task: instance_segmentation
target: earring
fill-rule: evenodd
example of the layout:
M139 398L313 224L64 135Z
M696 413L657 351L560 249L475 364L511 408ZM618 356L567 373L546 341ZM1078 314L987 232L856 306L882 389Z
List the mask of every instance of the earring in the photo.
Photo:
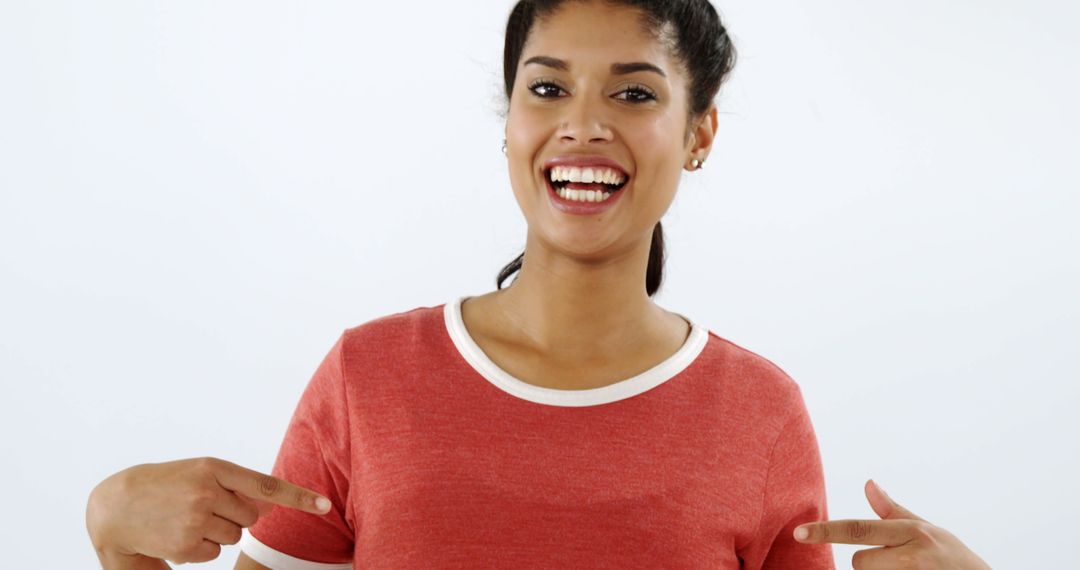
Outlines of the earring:
M697 170L703 167L704 161L703 159L701 160L695 158L691 161L690 166L691 164L692 169Z
M506 139L504 138L503 140L502 147L501 149L503 154L506 155L507 150L506 143Z

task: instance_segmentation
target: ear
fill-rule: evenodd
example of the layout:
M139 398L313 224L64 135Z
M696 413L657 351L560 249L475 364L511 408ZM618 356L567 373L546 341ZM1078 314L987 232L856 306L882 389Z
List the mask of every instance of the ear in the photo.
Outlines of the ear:
M702 115L692 133L687 150L687 162L695 158L704 161L710 152L718 125L718 111L715 103L712 103L707 111Z

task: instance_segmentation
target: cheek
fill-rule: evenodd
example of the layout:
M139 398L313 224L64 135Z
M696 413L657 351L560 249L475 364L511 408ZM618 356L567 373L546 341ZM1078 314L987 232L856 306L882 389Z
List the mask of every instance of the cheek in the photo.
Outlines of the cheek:
M667 117L642 124L634 134L632 147L636 155L649 164L648 169L652 174L647 184L656 188L655 201L670 201L681 179L685 153L683 144L681 127Z
M510 112L507 117L506 130L507 160L510 177L516 194L530 194L539 178L539 159L550 133L549 119L545 119L540 113L530 112L527 106L514 107L512 103Z
M683 146L682 136L683 132L681 124L677 124L668 113L654 117L638 125L637 139L647 142L650 148L658 150L663 149L669 149L673 152L682 150Z
M507 117L506 136L509 153L512 145L518 150L527 150L538 145L542 140L548 127L543 118L536 113L529 111L527 107L523 106L519 108L513 108Z

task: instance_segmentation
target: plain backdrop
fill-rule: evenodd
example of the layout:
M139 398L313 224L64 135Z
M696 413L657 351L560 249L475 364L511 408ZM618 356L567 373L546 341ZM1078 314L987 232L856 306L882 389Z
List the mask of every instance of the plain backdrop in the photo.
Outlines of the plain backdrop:
M0 4L0 443L2 567L96 568L84 521L86 497L99 480L135 464L211 455L269 473L295 405L315 368L342 331L377 317L494 290L496 272L523 250L526 224L511 191L502 146L502 33L512 2L216 2L4 0ZM1073 513L1077 511L1080 290L1078 53L1075 1L727 2L716 3L740 53L737 67L719 95L719 133L704 171L687 173L664 221L669 257L658 303L773 361L799 383L813 419L824 462L831 519L877 519L862 490L873 477L902 505L956 534L996 568L1062 568L1075 564ZM239 549L228 545L207 568L231 568ZM838 567L847 567L858 546L835 546Z

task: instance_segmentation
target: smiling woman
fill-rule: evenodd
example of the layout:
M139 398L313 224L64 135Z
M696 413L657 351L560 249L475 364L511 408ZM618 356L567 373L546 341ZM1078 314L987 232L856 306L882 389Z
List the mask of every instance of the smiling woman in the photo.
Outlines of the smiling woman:
M566 113L567 97L599 103L611 111L601 111L592 107L576 111L607 129L617 130L620 143L634 143L634 148L621 149L640 161L638 188L644 185L652 190L639 199L651 198L642 214L652 217L644 290L652 297L663 281L664 243L660 218L672 201L682 164L691 171L700 168L709 150L716 120L713 100L736 63L736 50L715 9L707 2L649 2L637 1L597 3L543 0L517 3L508 20L504 52L504 85L510 108L507 130L507 146L512 180L534 171L528 154L524 164L514 159L538 150L532 136L550 136L551 113ZM550 194L555 208L565 213L602 214L609 208L573 208L554 199ZM525 252L499 271L497 285L522 268ZM552 17L564 7L578 14L563 18ZM527 218L530 214L520 194L516 194ZM560 136L574 138L573 133L562 132ZM611 112L621 115L612 121Z
M823 468L814 429L799 386L774 363L653 302L662 279L663 241L660 220L673 201L683 171L696 171L709 154L717 127L716 94L734 64L735 50L715 9L705 0L626 1L520 0L511 11L505 39L506 155L512 191L528 225L525 252L498 274L496 291L382 317L345 330L317 368L297 405L270 477L212 458L133 468L105 481L92 495L86 519L102 561L135 556L135 563L204 561L218 556L221 544L241 544L237 568L303 569L480 567L493 568L691 568L824 570L834 568L830 539L842 534L828 525ZM963 546L910 521L892 520L875 535L864 523L850 539L884 540L901 550L865 555L884 569L918 554L908 544ZM911 513L875 494L879 514L900 519ZM795 541L795 528L810 523L805 541ZM942 567L976 568L942 557ZM520 271L508 288L501 282Z

